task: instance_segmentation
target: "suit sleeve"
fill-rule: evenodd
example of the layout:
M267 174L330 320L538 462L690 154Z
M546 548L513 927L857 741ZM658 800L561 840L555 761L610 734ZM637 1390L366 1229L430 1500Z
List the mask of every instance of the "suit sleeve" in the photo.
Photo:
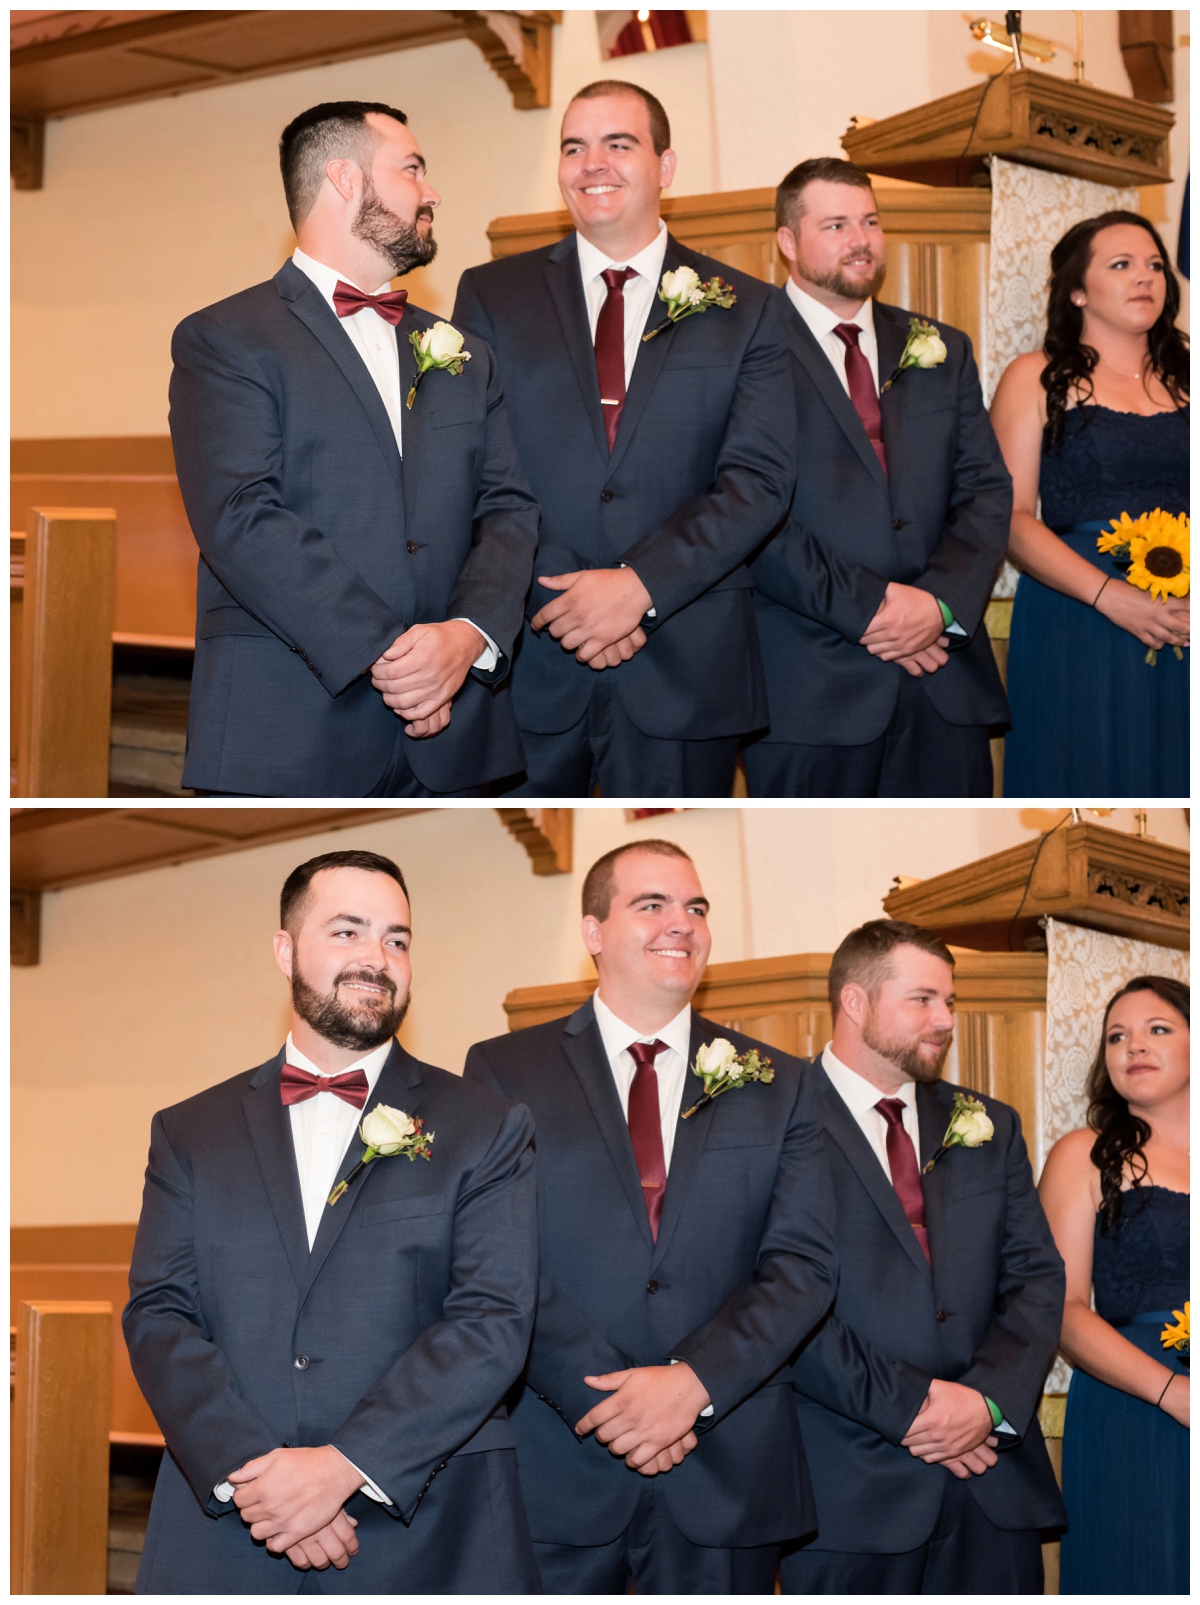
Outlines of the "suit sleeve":
M677 509L663 524L628 548L619 559L633 568L651 595L656 616L642 621L648 631L693 601L737 568L785 520L796 480L794 463L795 409L791 378L775 298L767 297L744 353L712 485Z
M382 1508L409 1524L432 1477L490 1416L522 1371L528 1347L537 1290L537 1236L532 1117L524 1106L509 1106L489 1146L461 1188L456 1205L449 1290L440 1321L429 1327L362 1397L330 1441L353 1465L365 1468L394 1503Z
M955 1379L964 1386L974 1387L997 1404L1006 1422L1023 1438L1039 1405L1046 1374L1054 1358L1061 1331L1066 1282L1065 1270L1036 1191L1018 1116L1012 1111L1013 1133L1006 1157L1007 1200L1000 1270L992 1318L965 1374Z
M793 516L784 528L766 543L750 565L755 587L764 596L837 632L850 642L858 644L883 600L889 580L868 568L845 561Z
M216 319L199 313L177 327L171 346L174 365L170 386L170 422L179 482L189 521L205 562L236 601L302 657L332 697L364 673L401 632L405 622L365 581L319 528L287 509L283 499L284 426L279 401L263 368Z
M485 304L479 294L473 273L468 269L460 277L452 319L453 325L468 337L473 336L486 342L495 351L495 330Z
M538 539L539 510L526 481L509 424L495 358L492 348L475 344L476 360L486 357L488 375L486 452L477 487L472 545L458 577L447 611L447 617L466 617L487 633L500 649L500 658L493 671L471 671L487 684L500 681L509 673L514 642L520 634Z
M816 1106L816 1088L811 1078L803 1075L784 1142L755 1272L736 1289L711 1320L672 1348L672 1356L688 1363L705 1386L713 1406L713 1416L697 1422L697 1430L709 1430L786 1363L833 1302L837 1281L833 1192Z
M984 405L979 376L968 339L962 335L965 351L958 386L959 421L949 509L946 522L922 575L913 582L949 605L955 621L966 631L967 640L950 636L951 648L965 646L981 625L999 566L1007 550L1012 506L1012 484Z
M242 1464L279 1446L276 1435L240 1393L228 1360L212 1340L201 1311L193 1219L193 1188L188 1166L171 1145L161 1114L154 1117L143 1203L130 1269L130 1300L123 1314L123 1330L134 1374L173 1455L202 1507L215 1517L237 1511L235 1505L214 1500L213 1489Z
M891 1444L900 1445L928 1392L932 1375L905 1361L893 1359L831 1314L797 1356L793 1374L794 1386L801 1395L848 1419L867 1425Z

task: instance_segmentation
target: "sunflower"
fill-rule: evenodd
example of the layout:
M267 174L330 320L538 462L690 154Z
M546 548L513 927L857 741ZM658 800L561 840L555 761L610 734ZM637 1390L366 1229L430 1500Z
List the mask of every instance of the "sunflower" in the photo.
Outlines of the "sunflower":
M1178 1350L1184 1356L1190 1355L1190 1302L1186 1302L1182 1311L1176 1310L1172 1312L1176 1320L1176 1326L1168 1325L1162 1330L1161 1341L1165 1348Z
M1131 536L1129 545L1130 567L1127 577L1129 582L1161 599L1186 596L1190 589L1190 524L1186 513L1173 517L1157 509L1136 522L1141 527Z

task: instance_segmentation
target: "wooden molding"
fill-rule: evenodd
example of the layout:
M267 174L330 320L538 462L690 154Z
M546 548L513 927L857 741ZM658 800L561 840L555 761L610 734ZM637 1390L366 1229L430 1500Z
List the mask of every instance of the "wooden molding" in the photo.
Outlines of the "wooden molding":
M1158 104L1173 102L1175 95L1173 60L1173 12L1168 10L1119 11L1119 44L1134 96L1141 101Z
M10 175L15 189L19 191L40 190L43 186L45 120L35 117L22 117L14 114L10 118Z
M23 967L38 965L40 959L40 930L41 892L10 887L10 964Z
M515 808L497 810L505 826L527 851L531 860L534 874L544 876L571 872L573 862L573 829L574 811L570 809L528 809Z
M515 109L549 108L551 100L552 27L562 19L562 11L453 11L448 14L459 22L465 34L480 50L489 66L509 86Z

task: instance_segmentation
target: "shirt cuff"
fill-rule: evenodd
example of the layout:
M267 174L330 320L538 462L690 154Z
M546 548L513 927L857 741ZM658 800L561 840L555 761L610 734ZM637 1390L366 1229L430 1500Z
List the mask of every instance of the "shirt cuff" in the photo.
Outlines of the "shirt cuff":
M967 633L960 624L955 621L952 611L946 603L939 598L935 598L942 613L944 627L946 633L965 638Z
M484 649L473 663L472 668L484 672L491 672L496 668L500 655L497 645L474 621L466 618L460 618L455 621L465 622L469 624L479 632L485 643Z
M393 1501L356 1465L343 1455L343 1457L363 1480L362 1485L359 1491L376 1502L386 1505L392 1505ZM219 1502L226 1503L233 1499L234 1489L231 1483L224 1481L214 1486L213 1495Z

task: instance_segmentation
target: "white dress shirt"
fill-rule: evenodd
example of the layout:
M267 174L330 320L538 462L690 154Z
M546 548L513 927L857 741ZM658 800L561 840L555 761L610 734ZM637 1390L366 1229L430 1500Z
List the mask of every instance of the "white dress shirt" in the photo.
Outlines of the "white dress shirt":
M653 241L628 260L616 261L609 258L577 232L576 239L581 276L588 314L591 339L594 345L599 313L609 293L601 275L610 268L633 268L638 276L628 280L623 285L625 381L628 388L649 315L660 287L667 241L666 224L660 219L658 234Z
M889 1124L875 1106L882 1098L897 1098L904 1104L903 1127L912 1142L919 1171L920 1163L920 1140L916 1102L915 1081L906 1082L894 1093L885 1094L863 1077L845 1065L834 1055L831 1045L826 1045L822 1054L822 1064L833 1085L851 1112L879 1161L891 1184L893 1179L887 1154L886 1139Z
M846 345L833 331L841 323L855 324L860 330L859 348L867 358L877 394L880 386L877 342L873 314L873 301L868 297L853 317L846 317L836 313L802 289L789 277L785 286L788 297L829 359L844 389L849 395L849 385L846 373Z
M323 1214L347 1149L356 1139L363 1112L332 1092L319 1092L313 1097L288 1106L309 1247L311 1252ZM346 1071L361 1069L368 1079L368 1103L393 1045L391 1040L347 1066ZM296 1047L289 1032L285 1050L285 1062L319 1076L327 1075ZM378 1502L391 1505L392 1501L360 1468L349 1462L364 1480L360 1491ZM233 1498L233 1485L225 1481L214 1488L215 1497L224 1504Z
M387 412L399 454L403 460L401 382L399 370L399 331L370 306L343 317L338 316L333 296L339 280L359 289L365 288L296 248L292 258L296 267L308 277L331 308L367 369ZM499 651L495 643L473 620L463 619L479 631L485 643L484 650L471 666L483 672L493 671L499 659ZM390 290L390 280L365 293L376 295Z
M658 1032L646 1035L628 1026L613 1013L596 992L593 997L594 1011L623 1111L627 1121L630 1090L637 1066L628 1049L631 1043L661 1041L667 1050L658 1054L654 1066L657 1075L664 1161L669 1174L675 1135L679 1121L690 1046L692 1014L690 1004ZM697 1080L697 1098L703 1093L703 1085Z

